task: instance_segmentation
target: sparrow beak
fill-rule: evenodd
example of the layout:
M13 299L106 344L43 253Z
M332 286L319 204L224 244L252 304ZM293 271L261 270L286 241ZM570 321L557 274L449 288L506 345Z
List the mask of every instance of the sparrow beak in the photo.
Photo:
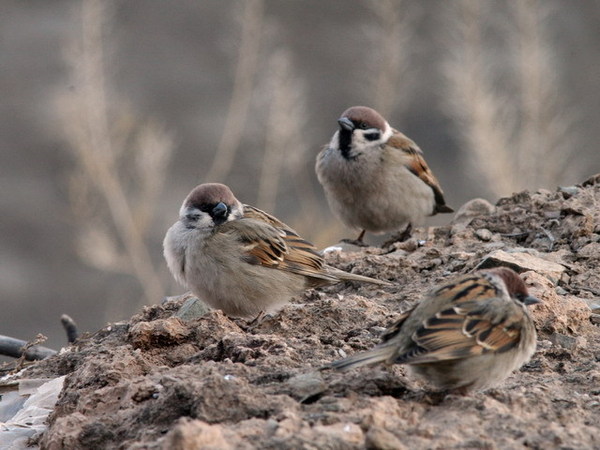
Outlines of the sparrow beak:
M223 202L219 202L212 210L212 214L211 214L215 223L223 223L227 217L228 213L228 208Z
M338 123L342 130L350 131L354 131L355 127L354 123L349 119L345 117L340 117L342 118L338 119Z
M533 296L529 295L523 299L523 303L528 306L531 305L542 303L543 302L539 299Z

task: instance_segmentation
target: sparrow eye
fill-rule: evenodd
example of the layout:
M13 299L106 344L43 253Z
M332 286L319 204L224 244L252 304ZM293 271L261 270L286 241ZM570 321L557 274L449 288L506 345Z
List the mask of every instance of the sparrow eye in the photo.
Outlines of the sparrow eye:
M366 122L362 122L359 124L359 128L365 130L369 128L369 127Z
M190 222L194 222L198 220L200 218L200 214L193 212L188 212L185 216L186 220Z

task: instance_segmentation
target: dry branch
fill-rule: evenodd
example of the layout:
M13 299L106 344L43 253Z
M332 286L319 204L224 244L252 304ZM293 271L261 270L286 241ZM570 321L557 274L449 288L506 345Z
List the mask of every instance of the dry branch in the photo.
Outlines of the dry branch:
M535 0L508 2L510 14L494 10L498 4L473 0L463 0L450 3L451 15L446 21L454 25L444 69L448 85L446 99L449 113L456 122L464 143L465 154L475 173L486 183L494 196L503 196L522 189L549 188L569 180L567 169L573 169L577 149L574 113L564 108L559 76L561 62L554 57L554 50L546 34L547 23L551 7L548 3ZM492 33L484 33L498 27L493 21L499 14L506 14L502 24L506 48L496 48L492 43ZM491 70L494 63L503 59L517 62L503 66L508 69L501 79L498 70Z
M76 89L59 97L59 106L63 119L65 135L77 163L76 173L71 178L71 201L76 216L81 219L80 254L85 261L103 270L118 271L135 276L144 290L146 302L155 302L163 296L163 288L146 243L150 219L155 211L174 144L172 138L160 125L150 121L142 123L129 113L118 96L112 91L110 81L106 76L107 56L106 30L110 22L107 1L87 0L80 5L81 31L71 43L72 48L68 59L72 84Z
M16 358L20 358L24 356L25 360L31 361L44 359L57 353L57 351L49 348L38 345L34 345L28 346L29 342L18 339L2 335L0 335L0 355L8 356Z
M61 323L66 332L67 338L68 343L72 343L76 341L79 336L79 334L76 323L69 315L63 314L61 317Z
M224 181L231 168L241 139L251 99L257 65L263 21L263 0L249 0L239 3L244 5L244 12L242 22L242 32L237 61L232 94L222 135L212 165L205 176L214 181Z
M414 14L408 3L403 0L373 0L367 3L376 18L376 25L368 30L371 37L374 59L373 63L366 66L373 69L367 75L372 84L372 101L371 105L385 117L389 117L397 106L405 108L409 105L409 90L402 87L411 86L412 78L414 74L411 56L411 49L415 46L410 44L414 34ZM397 94L403 92L402 96Z

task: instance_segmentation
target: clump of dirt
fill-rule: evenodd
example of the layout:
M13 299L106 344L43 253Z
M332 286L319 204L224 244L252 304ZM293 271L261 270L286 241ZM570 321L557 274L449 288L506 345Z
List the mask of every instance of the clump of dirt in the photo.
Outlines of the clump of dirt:
M410 241L352 252L327 252L328 263L345 270L392 281L392 288L348 283L306 292L278 314L256 323L229 319L217 310L194 320L181 320L174 315L181 305L174 301L147 307L128 322L112 325L28 369L25 377L67 375L64 387L40 444L45 448L92 448L181 449L204 448L504 448L599 448L598 417L600 413L600 329L589 320L600 299L600 187L597 177L579 186L552 191L523 192L483 208L480 200L464 206L452 225L419 231ZM505 264L522 272L531 292L545 302L531 309L539 332L538 350L530 362L497 389L464 397L433 394L406 376L403 366L363 368L343 373L315 370L334 359L375 346L382 331L434 285L479 267Z

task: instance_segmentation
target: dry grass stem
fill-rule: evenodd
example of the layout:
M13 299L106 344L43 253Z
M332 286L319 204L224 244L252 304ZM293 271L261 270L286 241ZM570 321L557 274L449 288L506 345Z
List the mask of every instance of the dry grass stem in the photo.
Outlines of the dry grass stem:
M80 253L88 262L104 270L120 271L134 275L139 281L145 295L146 302L156 302L163 296L163 289L145 241L149 223L163 183L169 159L173 149L172 139L163 128L154 123L124 122L120 119L125 116L106 78L105 30L109 22L108 2L88 0L81 3L81 33L72 43L68 60L74 90L59 97L58 105L63 119L65 136L74 155L77 167L69 182L73 210L81 220ZM137 194L129 184L137 186Z
M231 169L242 135L251 100L257 66L263 22L263 11L264 7L263 0L247 0L239 3L244 5L244 11L242 21L241 39L239 49L232 93L222 135L212 164L207 173L202 174L204 178L216 181L224 181Z
M514 34L518 40L515 46L518 50L517 67L521 97L521 115L519 141L519 167L523 167L528 172L526 188L533 189L540 186L548 187L568 181L567 170L574 158L577 147L574 130L575 117L572 112L565 109L563 97L560 92L559 63L549 42L546 24L552 12L552 5L545 1L529 0L508 3L512 11L518 32Z
M482 33L483 17L488 12L487 5L476 0L464 0L453 4L455 17L456 33L453 37L450 51L444 67L450 90L447 100L449 106L461 132L466 147L473 172L480 175L494 194L509 192L513 187L510 153L506 153L511 147L511 131L506 125L506 103L493 87L493 81L489 76L484 54L483 37Z
M268 116L266 120L266 126L265 147L262 159L262 164L257 195L257 205L268 211L274 211L282 173L293 175L303 166L307 152L303 134L306 117L305 97L306 91L301 80L297 77L288 51L280 49L274 52L270 57L267 66L266 89L269 94Z
M375 51L373 65L375 73L368 73L369 78L373 80L372 87L372 106L387 118L397 106L406 107L409 103L407 90L403 90L402 86L411 86L411 77L414 73L411 69L411 40L414 34L414 14L405 1L401 0L372 0L367 3L376 18L376 25L367 31L373 42L372 47Z
M561 106L562 100L558 94L560 82L553 74L559 73L558 62L552 59L553 50L544 35L544 22L549 15L547 3L527 0L509 3L514 21L508 23L510 38L504 37L510 43L508 55L500 54L483 30L492 28L491 18L500 13L492 10L497 4L475 0L464 0L451 4L452 18L448 21L455 25L444 70L448 85L447 106L461 133L467 158L473 171L485 182L494 196L503 196L522 189L535 189L543 186L551 187L567 180L565 170L573 158L573 118ZM518 63L513 71L500 80L491 69L493 59L516 58Z

